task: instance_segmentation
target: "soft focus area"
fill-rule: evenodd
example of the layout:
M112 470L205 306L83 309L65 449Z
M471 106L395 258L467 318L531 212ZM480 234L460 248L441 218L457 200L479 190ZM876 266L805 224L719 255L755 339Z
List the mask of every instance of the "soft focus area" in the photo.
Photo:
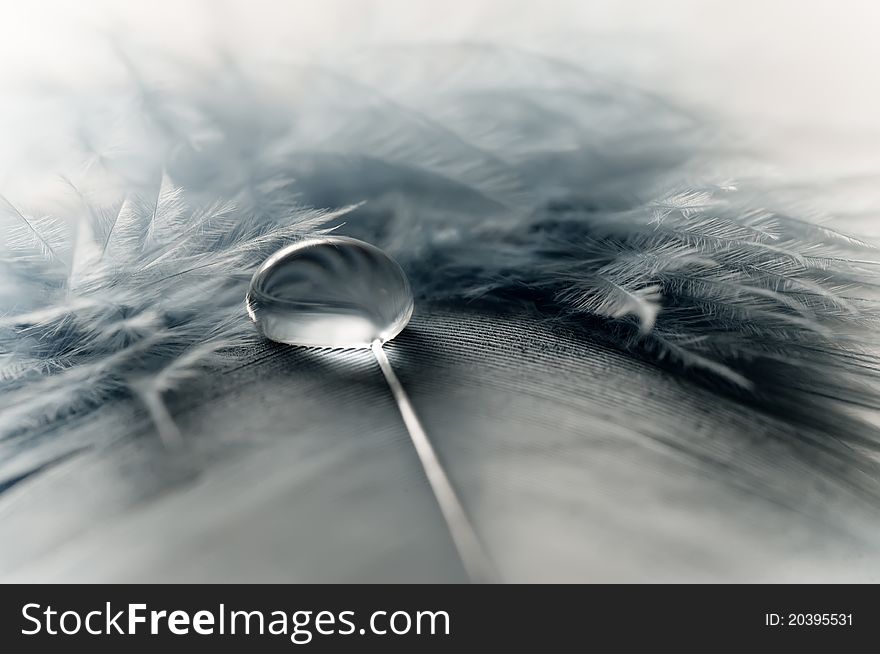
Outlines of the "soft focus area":
M651 1L353 0L298 1L0 2L0 579L18 581L473 582L371 352L304 348L270 342L368 346L378 332L391 362L499 580L528 582L749 581L877 581L880 568L880 362L877 358L880 184L880 5L872 1ZM329 269L320 298L290 282L298 305L272 303L269 281L250 300L251 324L244 298L255 270L282 247L327 234L363 239L395 259L364 245L318 258ZM334 335L323 321L296 323L299 305L368 303L377 278L399 292L387 314Z

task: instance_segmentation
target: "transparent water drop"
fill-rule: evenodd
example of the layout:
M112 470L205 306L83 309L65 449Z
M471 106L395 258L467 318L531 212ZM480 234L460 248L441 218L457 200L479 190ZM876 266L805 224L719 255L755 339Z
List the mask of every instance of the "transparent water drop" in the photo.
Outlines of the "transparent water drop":
M398 334L407 324L413 312L413 297L407 278L399 265L379 248L356 239L340 236L325 236L306 240L284 248L270 257L254 275L246 299L248 313L260 331L270 340L293 345L339 348L370 348L374 342L384 343Z

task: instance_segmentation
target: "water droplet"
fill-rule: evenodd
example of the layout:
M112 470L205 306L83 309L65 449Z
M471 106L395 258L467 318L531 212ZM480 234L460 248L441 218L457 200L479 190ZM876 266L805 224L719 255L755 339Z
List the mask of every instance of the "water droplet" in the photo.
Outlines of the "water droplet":
M413 312L413 297L407 278L398 264L377 247L349 237L327 236L305 240L282 249L270 257L254 275L247 296L248 313L261 332L270 340L294 345L339 348L369 348L374 341L385 342L397 335L407 324Z

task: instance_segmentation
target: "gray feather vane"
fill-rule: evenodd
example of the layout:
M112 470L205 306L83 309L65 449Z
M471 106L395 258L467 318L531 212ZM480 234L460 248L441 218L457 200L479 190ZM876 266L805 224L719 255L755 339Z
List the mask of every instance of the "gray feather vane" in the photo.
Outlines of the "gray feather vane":
M297 238L335 228L384 246L403 264L422 302L465 300L489 307L528 306L575 329L593 332L622 350L761 408L798 421L804 399L876 407L876 247L776 204L773 191L726 182L680 184L710 155L699 141L706 127L636 91L620 92L612 108L599 98L604 83L581 71L513 52L473 46L463 73L435 78L430 89L406 74L390 98L369 83L383 67L382 56L362 61L347 76L311 68L291 68L286 79L309 93L296 93L242 72L186 68L186 86L160 94L151 92L148 74L130 63L134 95L107 90L107 111L116 111L132 124L111 138L130 142L100 148L102 121L86 111L76 117L79 133L94 133L81 157L87 164L61 183L59 214L46 215L5 196L0 202L3 223L2 266L13 290L2 298L0 378L3 391L0 431L8 438L123 395L139 396L165 437L175 438L174 422L163 408L162 397L214 367L224 365L255 340L242 309L243 285L264 257ZM637 120L648 107L651 121Z

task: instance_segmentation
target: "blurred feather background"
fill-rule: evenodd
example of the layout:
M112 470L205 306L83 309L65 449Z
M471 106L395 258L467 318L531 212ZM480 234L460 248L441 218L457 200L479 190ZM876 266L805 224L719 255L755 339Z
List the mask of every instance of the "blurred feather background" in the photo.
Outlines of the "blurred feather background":
M362 355L284 349L258 341L242 308L244 290L255 267L276 248L303 236L330 229L377 243L399 260L411 278L419 307L412 326L388 349L503 580L876 580L878 536L876 297L875 196L878 90L869 73L877 12L869 5L691 3L551 3L548 10L514 3L331 3L159 3L120 10L106 3L5 5L5 100L0 111L2 216L0 462L3 574L12 579L399 580L466 580L378 371Z

